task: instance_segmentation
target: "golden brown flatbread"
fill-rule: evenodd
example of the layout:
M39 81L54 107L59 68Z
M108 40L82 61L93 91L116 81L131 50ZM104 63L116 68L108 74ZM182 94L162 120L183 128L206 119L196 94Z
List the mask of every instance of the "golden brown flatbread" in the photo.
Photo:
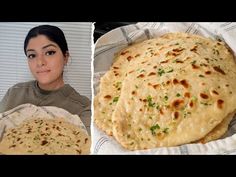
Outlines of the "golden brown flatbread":
M108 130L109 134L113 134L117 141L124 147L131 150L148 149L158 147L174 146L188 143L196 141L204 137L209 133L227 117L231 113L235 111L236 107L236 64L233 56L223 42L211 40L200 36L181 33L170 33L156 39L147 40L139 44L127 48L120 53L116 61L108 72L101 80L100 91L96 97L95 116L95 123L103 130ZM115 81L121 82L119 91L114 91L116 87ZM110 123L105 126L101 126L108 120ZM109 78L104 83L105 77ZM118 80L115 78L121 75ZM141 57L138 60L136 56Z
M45 119L39 118L25 121L17 127L9 129L5 132L3 137L0 143L0 152L4 154L74 154L81 155L90 153L90 148L91 142L90 138L85 131L61 118L55 119Z

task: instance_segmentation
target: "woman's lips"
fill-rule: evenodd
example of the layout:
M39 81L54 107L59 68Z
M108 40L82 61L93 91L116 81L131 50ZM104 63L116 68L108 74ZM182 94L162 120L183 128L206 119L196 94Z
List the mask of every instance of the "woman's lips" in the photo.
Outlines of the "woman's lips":
M37 74L41 74L48 73L51 71L49 70L43 70L41 71L37 71Z

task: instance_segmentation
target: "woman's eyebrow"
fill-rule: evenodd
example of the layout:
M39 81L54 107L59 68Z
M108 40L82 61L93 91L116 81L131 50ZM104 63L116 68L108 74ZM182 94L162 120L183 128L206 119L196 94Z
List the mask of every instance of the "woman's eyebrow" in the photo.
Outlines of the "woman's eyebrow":
M27 49L26 52L32 51L36 51L33 49Z
M57 48L57 46L53 44L49 44L42 47L42 49L44 49L52 46L56 48ZM32 51L36 51L33 49L27 49L26 52Z
M57 47L57 46L53 44L49 44L47 45L42 47L42 49L44 49L51 46L56 47Z

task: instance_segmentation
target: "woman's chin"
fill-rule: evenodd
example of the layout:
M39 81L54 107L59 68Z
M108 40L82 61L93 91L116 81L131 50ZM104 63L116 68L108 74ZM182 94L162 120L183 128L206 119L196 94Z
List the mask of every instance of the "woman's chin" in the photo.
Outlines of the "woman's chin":
M51 82L48 80L37 80L40 87L41 86L45 86L43 87L48 86L49 86Z

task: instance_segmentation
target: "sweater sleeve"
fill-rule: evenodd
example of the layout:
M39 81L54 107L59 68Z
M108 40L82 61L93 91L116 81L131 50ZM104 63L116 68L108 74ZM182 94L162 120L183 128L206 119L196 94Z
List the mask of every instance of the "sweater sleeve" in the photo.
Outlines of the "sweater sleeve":
M87 130L89 133L90 135L90 131L91 117L91 102L87 97L83 96L82 95L83 105L83 109L80 113L79 116L82 120L87 129Z
M11 89L12 88L8 89L8 90L4 96L0 103L0 113L7 111L9 108L9 97Z

